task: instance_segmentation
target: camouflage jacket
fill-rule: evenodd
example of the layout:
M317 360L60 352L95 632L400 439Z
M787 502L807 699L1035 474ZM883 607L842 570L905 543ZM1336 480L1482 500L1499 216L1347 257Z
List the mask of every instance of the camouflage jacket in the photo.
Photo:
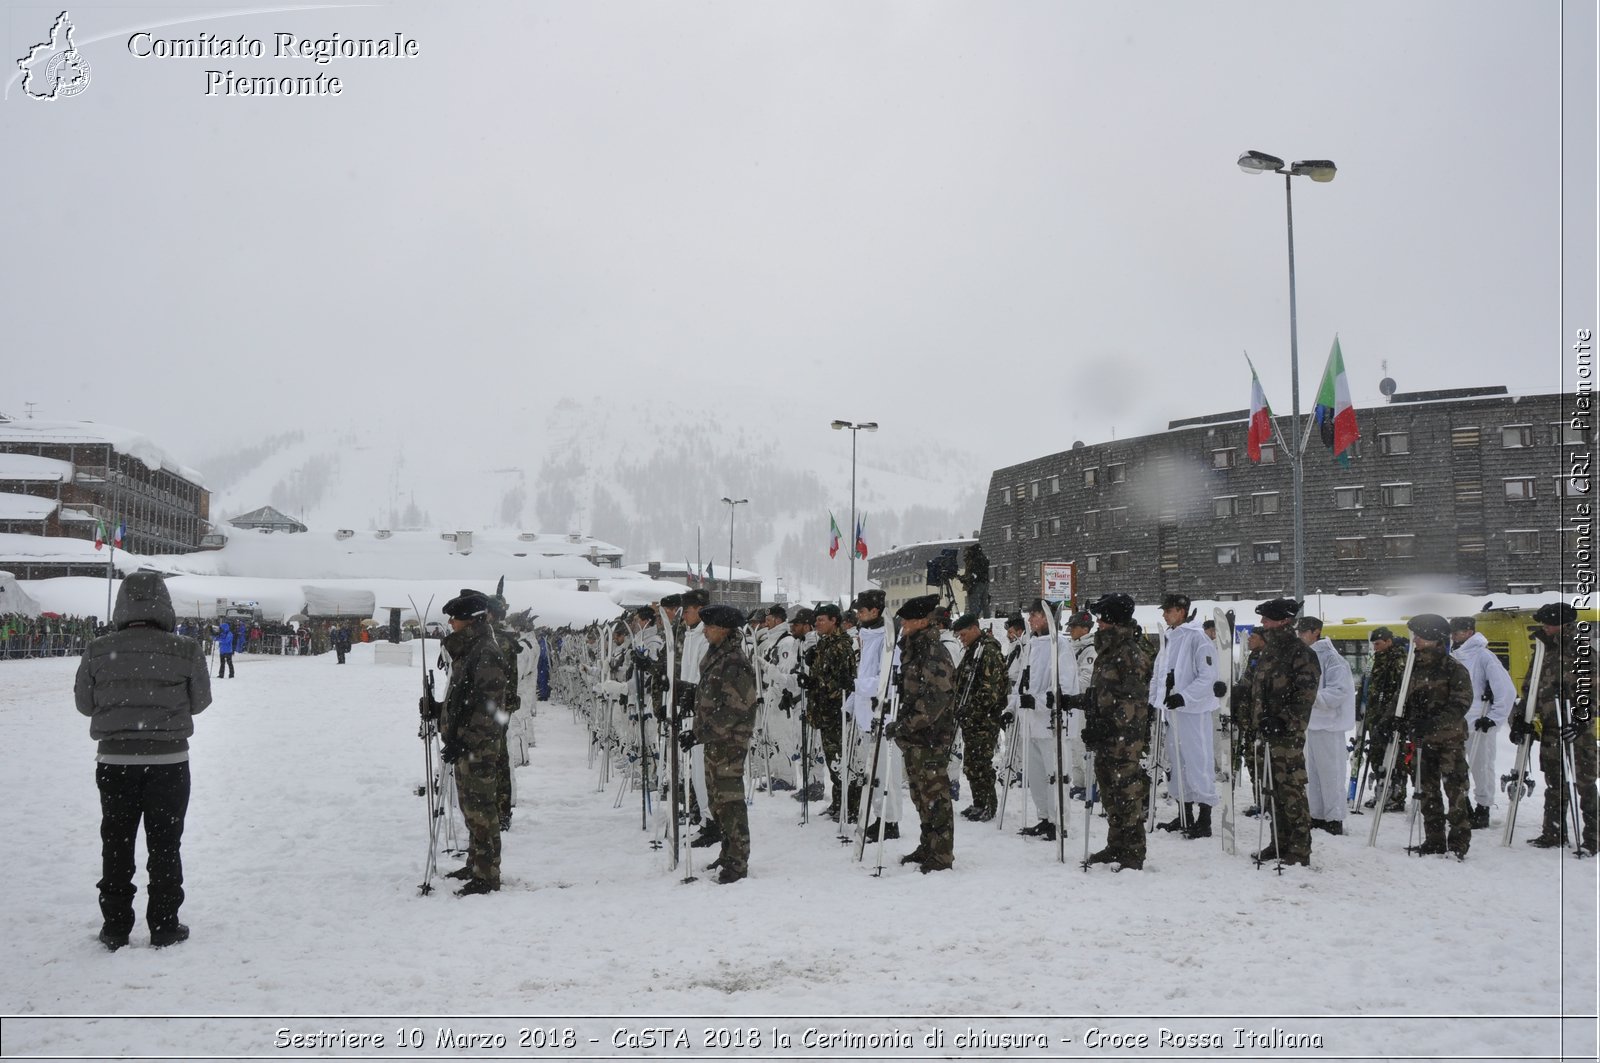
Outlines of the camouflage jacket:
M1253 735L1256 725L1256 718L1252 687L1255 674L1259 667L1260 651L1248 651L1233 692L1232 712L1235 729Z
M1407 655L1407 645L1398 639L1387 650L1375 654L1367 686L1367 716L1370 721L1375 722L1392 719L1394 713Z
M900 672L900 704L895 723L895 739L898 744L948 749L953 741L956 730L954 680L954 668L935 628L930 625L914 633L905 641Z
M1095 632L1096 656L1085 711L1083 738L1090 747L1103 748L1118 742L1139 742L1147 737L1149 725L1148 691L1153 667L1153 655L1137 628L1130 624L1101 628Z
M1320 666L1314 652L1299 639L1292 626L1286 626L1263 630L1264 647L1254 671L1251 687L1251 698L1256 711L1256 730L1267 735L1275 734L1303 739L1308 727L1312 709L1320 683Z
M1573 647L1574 634L1572 626L1566 626L1555 636L1546 635L1542 628L1535 630L1533 637L1545 646L1544 660L1542 665L1536 703L1536 718L1540 721L1541 733L1551 734L1560 726L1557 699L1566 701L1569 713L1577 705L1592 706L1592 696L1579 700L1580 679L1577 673L1578 659ZM1525 699L1532 674L1531 666L1523 684L1523 695ZM1525 703L1513 709L1513 716L1525 712Z
M520 677L517 657L522 651L524 647L517 633L508 627L496 626L494 630L495 639L506 666L505 702L507 711L511 712L520 707L519 686Z
M843 695L853 690L858 664L855 643L847 634L837 630L819 639L810 666L810 672L816 684L807 696L811 705L836 708L840 706Z
M985 630L965 651L956 670L955 689L958 700L958 722L964 726L978 725L998 729L998 720L1006 706L1010 685L1004 653L993 635Z
M1412 734L1428 736L1457 732L1464 738L1466 733L1465 715L1474 700L1470 676L1465 667L1448 655L1442 647L1415 650L1412 674L1404 708L1404 718Z
M700 679L696 689L694 731L697 741L704 744L730 745L747 750L751 743L759 694L754 667L731 632L719 645L711 646L702 661Z
M494 632L487 625L470 624L444 638L442 645L450 660L450 673L439 724L441 734L446 741L461 741L464 733L503 729L499 714L507 709L504 703L508 668Z

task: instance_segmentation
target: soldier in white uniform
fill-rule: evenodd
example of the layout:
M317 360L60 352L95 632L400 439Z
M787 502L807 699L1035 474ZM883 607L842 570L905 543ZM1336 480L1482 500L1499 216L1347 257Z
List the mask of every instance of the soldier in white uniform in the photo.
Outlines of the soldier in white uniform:
M1471 678L1474 700L1465 717L1469 729L1466 753L1473 782L1474 804L1471 819L1472 830L1489 828L1489 816L1496 788L1496 743L1498 727L1506 722L1516 697L1515 686L1502 662L1489 648L1485 637L1476 631L1475 619L1469 615L1450 619L1451 657L1466 668Z
M1161 830L1182 832L1187 839L1208 837L1212 835L1211 813L1218 800L1215 777L1214 714L1217 708L1215 645L1190 615L1191 600L1185 594L1165 594L1160 605L1166 626L1151 674L1149 702L1158 717L1165 721L1170 764L1169 793L1185 807L1172 821L1157 825Z

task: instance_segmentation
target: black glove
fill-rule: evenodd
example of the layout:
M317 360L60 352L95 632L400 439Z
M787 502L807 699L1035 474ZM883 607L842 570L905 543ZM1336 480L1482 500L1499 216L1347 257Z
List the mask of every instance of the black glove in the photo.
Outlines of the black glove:
M1474 721L1473 725L1476 730L1482 732L1489 732L1493 730L1495 726L1495 722L1487 716L1483 716Z
M692 731L684 731L678 735L677 739L679 747L686 753L691 751L697 743L696 739Z
M440 748L439 754L442 764L453 764L465 751L464 746L455 739L445 739Z
M1216 680L1213 685L1213 695L1218 698L1222 698L1227 694L1228 688L1227 684L1220 680Z
M687 714L693 712L695 701L695 695L696 689L693 685L680 688L679 702L680 712Z
M1008 728L1014 721L1015 717L1011 711L1008 710L1001 713L999 720L1000 728Z
M521 705L520 695L516 694L511 694L506 697L504 708L508 714L514 713L520 709Z
M1088 746L1098 745L1110 737L1106 728L1097 716L1086 715L1082 726L1081 739Z
M422 718L430 720L439 720L443 704L426 694L419 697L419 712Z
M1287 736L1288 731L1282 721L1275 718L1262 718L1258 725L1258 734L1265 739L1280 739Z
M1185 703L1183 696L1178 693L1174 692L1167 695L1163 703L1164 707L1169 710L1174 710L1182 707Z
M815 676L809 673L803 673L797 676L797 681L802 690L809 692L816 690L818 686L818 682Z
M884 733L885 737L892 740L896 738L900 729L900 720L889 720L885 726Z
M1020 695L1019 702L1021 708L1028 709L1033 709L1036 705L1035 697L1031 694L1025 693Z
M1065 706L1068 710L1077 710L1081 711L1086 709L1088 704L1087 694L1077 694L1075 695L1064 695L1063 699Z
M1573 742L1582 732L1583 728L1583 724L1576 720L1572 720L1560 727L1558 734L1561 741L1567 743Z
M798 700L793 692L785 689L780 696L779 709L787 715L791 715L793 707Z
M1533 739L1535 736L1532 724L1519 712L1510 717L1509 736L1514 744Z
M1054 691L1047 691L1046 696L1046 708L1054 709L1056 705L1056 696Z

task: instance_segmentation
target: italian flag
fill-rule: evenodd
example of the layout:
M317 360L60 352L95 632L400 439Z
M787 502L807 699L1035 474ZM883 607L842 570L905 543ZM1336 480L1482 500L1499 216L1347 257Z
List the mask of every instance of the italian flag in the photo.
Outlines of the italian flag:
M828 552L830 559L834 558L839 550L842 537L842 533L838 526L834 517L830 511L829 515L830 523L830 541Z
M97 520L94 544L96 550L103 549L106 538L106 533L105 526L103 521Z
M1324 443L1329 446L1336 461L1347 468L1359 433L1355 412L1351 403L1349 387L1339 342L1336 335L1314 404L1314 417Z
M1250 411L1247 440L1247 452L1251 462L1260 462L1262 444L1270 442L1272 433L1272 414L1261 384L1252 363L1251 367L1252 379Z

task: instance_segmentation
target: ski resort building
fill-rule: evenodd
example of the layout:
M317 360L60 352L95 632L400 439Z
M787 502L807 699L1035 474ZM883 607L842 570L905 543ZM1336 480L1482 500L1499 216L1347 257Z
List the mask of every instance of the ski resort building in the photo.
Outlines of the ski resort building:
M0 562L24 579L83 574L84 565L105 564L90 547L86 555L80 544L125 526L122 550L141 555L186 553L197 549L209 523L209 493L198 473L177 463L140 433L89 422L0 419L0 535L37 536L52 540L75 540L79 543L27 544L31 549L10 551Z
M1357 410L1361 437L1348 468L1336 463L1314 434L1304 460L1305 592L1397 594L1426 586L1472 594L1572 592L1580 576L1562 561L1592 548L1593 520L1575 521L1579 503L1592 502L1592 418L1574 397L1555 394L1512 396L1503 386L1392 394L1387 404ZM1014 610L1039 594L1041 562L1076 561L1081 599L1119 590L1147 603L1170 591L1212 600L1254 600L1294 593L1292 464L1276 445L1264 445L1259 463L1247 457L1248 410L1171 421L1167 432L1071 448L994 471L988 489L980 540L991 561L991 601L995 611Z
M973 540L969 538L933 541L892 548L887 552L868 558L867 578L884 591L886 601L884 615L892 617L900 606L911 599L931 593L942 592L942 587L928 584L929 564L936 561L946 566L952 560L958 568L962 563L962 553ZM960 583L952 579L949 585L955 596L953 615L958 616L965 611L966 593Z

